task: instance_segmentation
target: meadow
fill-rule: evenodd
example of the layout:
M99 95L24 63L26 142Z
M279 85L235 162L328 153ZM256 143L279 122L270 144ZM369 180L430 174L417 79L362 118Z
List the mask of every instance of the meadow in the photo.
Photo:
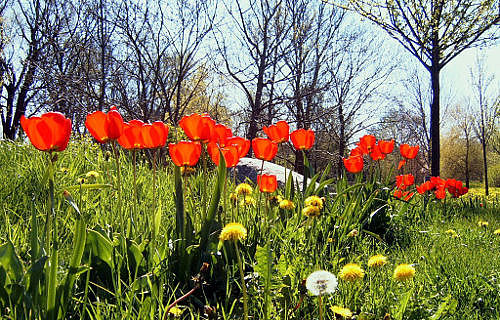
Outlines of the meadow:
M317 174L306 164L306 169L313 182L299 186L290 179L279 188L249 181L243 185L235 181L233 172L225 167L229 160L221 151L216 166L204 151L197 166L176 166L165 153L127 150L96 143L92 137L72 138L64 152L41 152L28 143L3 141L0 145L0 196L3 212L0 228L0 312L3 319L382 319L500 319L500 195L497 189L486 199L477 187L464 196L440 198L431 193L419 194L409 182L400 196L394 196L400 185L392 175L383 175L374 168L358 174L346 174L340 179L329 178L329 168ZM324 270L335 276L335 280L318 278L316 291L306 281L313 271Z

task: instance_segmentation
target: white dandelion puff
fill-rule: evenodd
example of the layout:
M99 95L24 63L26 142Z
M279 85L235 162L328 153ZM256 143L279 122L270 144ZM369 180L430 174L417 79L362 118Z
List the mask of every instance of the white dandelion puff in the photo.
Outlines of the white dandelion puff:
M321 295L333 293L336 289L338 284L337 279L335 275L327 271L323 270L319 270L312 273L307 277L306 282L306 287L310 293L316 296Z

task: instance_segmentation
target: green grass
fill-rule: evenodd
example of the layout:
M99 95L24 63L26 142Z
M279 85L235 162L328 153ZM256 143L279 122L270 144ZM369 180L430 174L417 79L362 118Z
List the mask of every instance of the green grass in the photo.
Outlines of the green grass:
M146 157L139 156L137 171L138 202L135 206L133 170L130 153L122 151L121 162L123 199L120 217L116 165L109 151L85 139L71 144L55 161L55 215L58 251L56 304L61 319L165 319L166 307L198 284L191 278L197 275L203 262L209 263L208 272L199 275L203 281L201 288L178 304L182 319L243 319L242 291L234 246L227 242L219 243L218 236L223 226L233 221L242 223L248 230L247 238L240 244L249 299L249 313L252 319L265 319L265 289L267 283L270 301L267 312L270 319L319 319L317 298L306 294L300 306L302 281L314 270L325 269L337 275L344 265L351 262L358 263L365 271L364 279L351 284L340 279L337 291L324 299L327 319L336 319L328 307L336 305L350 308L358 319L382 319L388 313L394 319L500 319L500 236L492 234L500 225L499 198L485 199L475 191L475 196L430 203L425 208L422 199L417 196L408 203L393 199L385 186L392 188L393 183L366 182L329 181L329 190L309 188L306 195L317 194L325 197L325 205L319 218L308 218L301 214L304 197L299 190L291 187L279 189L278 194L294 200L296 207L292 212L269 206L266 197L253 190L255 205L243 207L232 203L228 195L234 188L231 175L217 183L218 171L209 167L205 174L201 162L194 175L176 178L173 165L164 158L158 170L157 210L153 211L152 166ZM45 227L49 189L45 174L48 155L28 146L3 141L0 145L0 196L3 212L0 228L0 313L4 319L47 319L47 289L50 252L44 251ZM79 233L74 230L80 218L87 226L85 247L79 268L69 268ZM415 265L416 275L412 280L402 283L395 281L392 275L395 265L409 263ZM388 263L376 271L367 266L368 257L378 253L387 255ZM73 272L76 276L69 301L64 301L62 292L67 274ZM69 190L73 200L64 200L63 190ZM97 171L98 177L86 177L89 171ZM488 221L488 227L479 227L478 221ZM453 238L447 231L453 229L458 236ZM353 229L358 231L356 236L348 236ZM217 201L217 184L221 199Z

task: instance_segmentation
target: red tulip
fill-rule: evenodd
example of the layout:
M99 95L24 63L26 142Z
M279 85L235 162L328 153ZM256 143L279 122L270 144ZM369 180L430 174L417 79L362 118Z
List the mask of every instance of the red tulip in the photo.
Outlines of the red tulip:
M152 149L155 148L160 148L165 146L168 137L169 127L161 121L156 121L151 124L145 124L142 129L142 138L144 143L144 147Z
M392 153L392 152L394 148L394 139L393 139L390 141L379 140L378 143L379 148L382 153L387 154Z
M210 138L210 142L212 142L217 143L220 147L225 146L226 142L227 144L227 139L228 139L233 135L232 130L224 125L220 124L216 124L213 130Z
M364 163L363 162L363 158L360 156L351 156L348 158L344 158L343 160L346 170L352 173L358 173L362 171Z
M435 190L434 194L435 192L435 197L438 199L444 199L446 196L445 188L439 187Z
M363 154L367 154L371 153L372 150L376 143L376 139L375 136L371 135L366 135L362 137L361 136L360 140L357 145L360 147L363 152Z
M303 129L299 129L294 131L290 134L290 138L292 142L295 149L298 150L307 150L311 149L314 143L315 138L315 134L313 130L309 129L307 130Z
M252 148L255 154L255 155L258 159L270 161L271 160L276 156L278 149L278 145L270 140L269 139L261 138L256 138L252 140Z
M363 150L362 152L361 148L357 147L353 149L350 152L350 157L358 156L362 157L363 155Z
M416 156L419 150L419 146L410 146L407 144L401 144L400 147L400 152L403 157L407 159L414 159Z
M383 153L381 151L378 145L374 145L370 153L370 158L371 156L372 160L376 161L385 159L386 155Z
M457 198L467 193L468 192L468 188L464 187L463 186L461 181L453 179L449 179L447 180L446 181L446 187L448 191L453 197Z
M405 191L404 193L401 189L396 189L393 194L396 197L400 199L402 198L406 201L408 201L413 197L414 193L414 192Z
M62 114L57 112L48 112L39 117L26 118L23 114L20 119L21 125L34 147L39 150L52 152L53 151L61 151L65 150L68 144L71 131L71 120L67 118Z
M271 140L276 143L280 143L288 141L289 137L289 126L287 122L285 121L279 121L274 125L272 125L268 127L263 126L263 130L270 140Z
M411 174L405 174L407 175L402 175L396 176L396 184L399 189L404 190L409 186L414 184L414 176Z
M124 148L129 150L134 149L139 149L144 148L144 143L142 135L142 128L144 127L144 123L139 120L133 120L127 123L124 123L122 135L118 139L118 143Z
M101 111L97 111L88 115L87 115L85 123L86 127L94 138L100 143L105 143L111 140L117 140L121 135L123 131L124 122L120 114L117 110L117 108L113 106L107 114Z
M239 161L238 152L237 147L232 145L223 147L219 147L215 142L209 142L207 145L207 150L214 164L219 165L220 156L219 149L222 154L226 163L226 167L229 168L236 166Z
M245 157L248 153L251 145L250 141L241 137L232 137L228 139L227 138L226 145L229 145L236 146L238 150L238 157L240 158Z
M419 194L423 194L428 191L432 190L435 186L434 185L431 181L427 181L421 184L416 186L416 189Z
M434 188L446 188L446 181L438 176L439 177L432 177L430 178L430 182L431 182Z
M179 125L184 131L187 137L193 141L200 141L206 143L209 141L212 136L213 132L215 128L215 121L207 115L201 115L196 113L184 117L180 120Z
M199 159L201 154L201 144L197 142L187 141L181 141L175 144L171 143L169 145L169 153L174 164L179 167L188 166L195 166Z
M262 174L264 175L258 175L257 178L257 182L259 186L261 192L270 193L274 192L277 188L277 179L275 175Z
M404 160L400 160L398 166L398 170L400 170L406 163L406 159L402 159Z

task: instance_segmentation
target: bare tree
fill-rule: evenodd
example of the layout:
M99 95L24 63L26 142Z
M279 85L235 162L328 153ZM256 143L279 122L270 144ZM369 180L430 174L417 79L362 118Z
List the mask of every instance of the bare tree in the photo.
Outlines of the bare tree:
M318 122L329 139L330 152L337 164L337 169L339 176L343 167L342 159L345 155L350 141L356 136L376 123L373 114L373 110L385 107L385 88L389 87L388 78L395 69L395 63L393 57L388 56L381 58L381 51L385 47L381 41L373 39L367 30L354 27L350 24L345 24L336 44L336 49L330 53L328 64L328 75L332 79L328 90L325 95L320 113L321 117Z
M469 188L470 186L470 153L473 136L473 121L472 112L471 108L470 101L466 101L461 105L457 105L453 113L455 120L456 118L458 129L460 130L461 136L465 141L465 152L464 163L465 179L466 187Z
M276 86L282 82L283 78L281 70L283 63L283 49L290 27L287 23L284 0L251 0L244 6L239 1L225 2L226 9L229 21L217 30L216 39L218 52L222 57L225 71L229 76L243 92L248 105L245 109L248 118L246 136L249 140L255 138L260 127L265 122L265 115L264 111L275 105L281 98L276 96Z
M355 11L384 29L389 35L395 39L423 65L429 73L432 92L432 101L430 109L431 165L432 176L439 176L440 160L440 71L459 54L471 46L483 44L498 37L498 28L491 28L500 21L500 16L498 10L498 2L494 0L481 1L477 0L461 1L433 0L429 1L419 0L388 0L375 2L363 0L346 0L336 5L346 9ZM489 29L493 29L493 33L488 33Z
M497 118L498 108L499 108L497 102L498 96L491 92L491 87L494 77L485 70L484 61L484 57L477 56L476 61L475 68L470 70L471 85L474 89L475 111L474 131L482 146L484 173L485 194L489 195L488 173L487 156L487 151L490 140L494 132L495 126L495 122Z
M3 48L3 53L0 57L0 63L3 75L3 83L0 89L1 116L3 136L9 139L14 139L17 133L21 116L26 112L28 104L38 95L38 90L33 90L37 74L40 70L40 59L49 42L59 30L57 26L58 20L54 13L59 4L54 1L46 1L35 0L31 1L6 2L2 8L4 15L14 17L10 20L12 24L11 33L6 36L18 40Z

